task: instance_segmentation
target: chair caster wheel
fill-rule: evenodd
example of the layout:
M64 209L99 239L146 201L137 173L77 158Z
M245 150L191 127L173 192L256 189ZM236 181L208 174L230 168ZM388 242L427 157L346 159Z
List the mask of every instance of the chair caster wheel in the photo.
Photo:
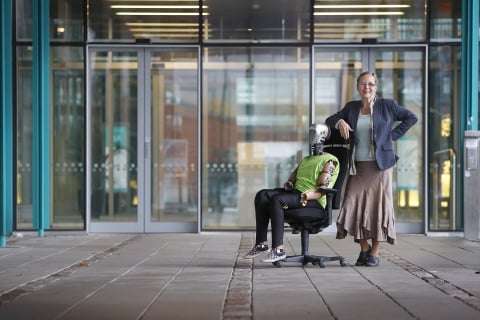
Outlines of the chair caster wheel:
M280 268L282 267L282 262L280 261L274 261L276 262L272 262L272 263L275 267Z
M340 263L341 266L344 267L348 266L348 264L345 260L341 260Z

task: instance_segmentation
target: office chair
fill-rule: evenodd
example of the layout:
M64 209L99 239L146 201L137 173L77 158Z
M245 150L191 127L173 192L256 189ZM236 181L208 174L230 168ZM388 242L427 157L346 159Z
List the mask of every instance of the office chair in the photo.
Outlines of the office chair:
M314 255L309 253L309 235L318 233L322 231L332 223L332 210L340 207L341 190L349 168L350 151L354 140L351 135L348 141L342 138L337 129L331 129L330 137L325 142L324 151L333 154L338 158L340 167L339 174L333 188L321 188L321 191L326 194L327 202L325 209L307 208L285 210L285 222L290 225L294 233L300 233L301 241L301 255L287 256L285 259L271 263L277 267L282 267L283 263L294 262L301 262L305 267L309 262L322 268L325 268L325 262L332 261L339 261L340 265L343 267L348 265L343 256L328 256Z

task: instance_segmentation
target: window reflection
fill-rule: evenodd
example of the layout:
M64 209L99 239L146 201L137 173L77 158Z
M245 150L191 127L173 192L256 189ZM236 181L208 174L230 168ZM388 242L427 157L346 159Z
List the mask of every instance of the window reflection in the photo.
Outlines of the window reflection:
M462 12L461 14L462 6L462 1L450 0L431 0L430 3L431 16L430 23L430 37L432 41L451 41L455 40L460 41L461 37L462 21L461 23Z
M151 204L151 221L158 222L188 221L196 222L198 213L198 172L197 168L198 156L198 145L197 141L198 131L198 50L176 48L159 51L152 51L151 56L151 104L152 150L151 181L152 185Z
M308 50L297 48L209 48L205 51L204 72L204 118L203 143L204 149L203 188L204 192L203 225L204 229L227 228L242 228L254 226L253 201L255 193L261 188L281 186L302 156L302 146L306 146L308 124L308 76Z
M336 112L349 101L359 99L356 84L356 79L361 72L369 69L377 74L379 80L377 94L381 97L394 99L420 117L418 123L396 142L396 151L402 160L397 163L394 172L395 183L394 190L395 211L397 222L413 222L418 225L423 219L423 208L421 200L423 196L422 179L421 173L422 161L422 118L424 103L424 77L423 73L425 58L423 50L415 49L390 49L378 48L350 49L326 48L318 46L315 49L315 103L316 121L323 122L327 116ZM363 65L363 61L375 61L374 66Z
M93 221L137 221L137 214L136 197L137 188L136 184L138 163L137 150L138 145L137 140L138 89L137 75L138 65L137 52L97 52L92 56L91 103L90 109L91 115L91 140L89 145L92 156L91 173L91 217Z
M271 0L241 1L207 0L203 4L208 4L208 8L204 9L207 13L204 17L205 22L203 37L205 41L217 40L228 41L251 41L274 40L304 41L310 39L308 26L310 7L310 0Z
M32 28L33 22L33 17L32 13L33 9L33 1L27 0L17 0L15 2L16 24L15 28L16 32L16 41L31 41L33 32Z
M50 36L52 40L63 41L83 41L83 28L84 24L83 19L83 10L85 6L84 1L72 0L50 0L50 17L51 21Z
M107 1L89 0L88 20L89 32L88 37L89 41L103 41L107 40L126 41L132 42L136 39L148 39L154 42L170 41L189 42L198 40L199 22L200 13L198 0L182 1L157 0L147 1ZM208 1L203 2L208 6Z
M32 92L33 81L32 66L32 51L31 47L17 47L16 74L16 87L17 91L16 102L16 122L17 133L16 148L17 170L16 174L17 182L17 207L16 224L18 229L28 230L32 229L33 214L32 209L32 200L33 202L32 189L33 180L32 171L33 164L32 153L32 129L33 125Z
M439 46L430 48L429 87L429 92L434 93L429 96L429 141L428 145L429 163L429 185L431 186L429 196L430 205L429 220L429 231L461 231L463 227L462 217L457 214L463 200L461 193L461 188L456 187L461 176L458 153L461 148L461 136L455 129L454 125L462 116L460 112L460 47Z
M85 196L84 180L85 170L85 149L84 132L85 128L84 111L84 63L82 47L54 47L52 59L52 85L54 89L52 98L53 132L52 154L53 172L53 217L52 227L59 229L63 228L74 229L84 229Z
M361 41L365 39L377 40L382 42L401 41L420 41L425 40L426 36L426 1L415 1L397 0L385 2L371 1L348 1L342 2L327 0L314 0L314 37L316 42L343 41Z

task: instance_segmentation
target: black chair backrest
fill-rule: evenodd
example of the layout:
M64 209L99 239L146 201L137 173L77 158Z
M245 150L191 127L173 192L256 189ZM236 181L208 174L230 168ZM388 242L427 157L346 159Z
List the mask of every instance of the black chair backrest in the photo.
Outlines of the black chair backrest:
M337 190L337 191L333 197L332 209L339 209L341 204L341 193L343 184L347 175L348 175L352 149L353 151L354 136L352 131L348 140L343 139L340 134L338 129L331 128L330 138L326 140L324 144L324 151L334 155L338 158L339 162L340 168L339 174L333 188Z

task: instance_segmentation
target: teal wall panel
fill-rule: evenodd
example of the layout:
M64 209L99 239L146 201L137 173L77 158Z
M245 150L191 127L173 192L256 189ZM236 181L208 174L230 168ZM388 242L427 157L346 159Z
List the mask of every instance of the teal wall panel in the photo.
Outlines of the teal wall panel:
M462 15L462 103L462 108L465 118L462 122L464 130L478 130L478 97L479 93L478 88L479 59L478 55L479 49L479 0L463 0Z
M37 229L39 236L43 236L45 229L49 227L50 209L50 103L50 67L49 38L49 0L33 0L33 107L33 223L33 227Z
M7 236L12 233L13 209L13 121L12 58L12 0L2 0L0 6L1 17L0 30L1 37L0 44L0 73L1 123L1 155L0 159L1 163L1 175L0 190L1 194L0 203L1 210L0 215L0 246L5 247Z

